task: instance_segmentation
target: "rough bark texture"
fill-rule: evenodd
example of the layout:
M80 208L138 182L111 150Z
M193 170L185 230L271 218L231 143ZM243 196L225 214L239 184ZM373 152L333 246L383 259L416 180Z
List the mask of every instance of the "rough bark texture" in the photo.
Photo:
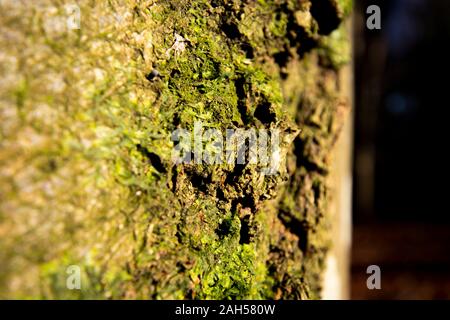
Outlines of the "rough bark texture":
M69 30L50 22L66 14L60 1L1 1L0 108L0 298L196 298L308 299L320 297L324 258L330 243L327 203L330 196L327 180L330 151L337 137L346 108L346 100L339 95L339 69L348 59L348 39L341 22L351 9L349 0L197 0L128 1L81 1L81 30ZM177 128L192 129L196 119L213 128L278 128L282 130L283 169L280 175L262 175L257 165L216 165L172 164L170 133ZM82 270L82 290L66 289L66 267L77 264Z

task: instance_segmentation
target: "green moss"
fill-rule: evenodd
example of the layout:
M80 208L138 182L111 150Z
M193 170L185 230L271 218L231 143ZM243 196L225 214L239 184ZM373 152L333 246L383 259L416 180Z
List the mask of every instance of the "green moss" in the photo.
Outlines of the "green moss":
M343 25L338 29L332 32L330 36L322 39L321 44L320 52L323 59L323 63L333 68L338 69L350 62L351 56L351 50L348 33L346 27Z
M338 0L338 4L341 12L342 12L343 17L347 17L351 12L353 7L353 0Z

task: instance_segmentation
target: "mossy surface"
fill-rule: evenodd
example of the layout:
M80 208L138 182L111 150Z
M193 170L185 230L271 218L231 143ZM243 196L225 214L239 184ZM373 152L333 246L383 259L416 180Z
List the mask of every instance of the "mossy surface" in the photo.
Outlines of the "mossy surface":
M112 1L104 2L80 1L81 25L79 30L69 30L58 21L66 14L63 5L47 1L24 5L14 1L2 1L0 46L5 49L0 56L0 122L0 298L260 299L319 298L325 253L330 244L327 215L328 186L326 182L330 151L339 131L346 106L338 92L338 69L348 60L347 37L340 23L350 11L351 1L237 0L168 0L164 1ZM239 128L280 129L282 133L281 154L286 161L279 175L262 175L257 165L173 164L171 132L177 128L193 129L195 121L202 121L205 128L228 129ZM66 267L77 264L82 269L82 290L66 289Z

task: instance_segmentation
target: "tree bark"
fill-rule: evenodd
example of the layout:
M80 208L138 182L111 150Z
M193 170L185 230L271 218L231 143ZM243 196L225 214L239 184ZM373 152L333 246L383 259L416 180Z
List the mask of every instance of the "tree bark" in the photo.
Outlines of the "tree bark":
M321 296L325 258L332 241L331 221L328 204L332 198L329 180L331 155L348 109L348 100L343 93L340 71L350 58L349 36L342 22L351 10L351 0L213 0L130 1L80 2L80 30L66 24L70 14L60 2L45 1L23 4L16 1L2 1L0 46L5 49L0 58L3 77L0 83L1 148L0 153L0 298L65 298L236 299L315 299ZM207 127L221 130L241 128L278 129L282 132L281 147L282 169L278 175L261 175L258 165L173 163L171 133L178 128L193 130L195 121L202 121ZM68 290L66 269L71 265L79 266L82 273L81 290Z

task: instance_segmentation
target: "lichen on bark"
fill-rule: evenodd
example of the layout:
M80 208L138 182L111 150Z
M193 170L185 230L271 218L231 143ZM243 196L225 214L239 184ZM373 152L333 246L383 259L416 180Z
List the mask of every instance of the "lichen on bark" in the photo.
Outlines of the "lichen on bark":
M225 299L304 299L320 297L321 281L325 254L330 244L327 215L329 155L340 128L347 103L339 94L338 70L348 59L348 39L342 21L350 11L351 2L347 0L213 0L127 1L100 2L80 1L81 25L79 30L66 30L63 25L47 23L65 15L63 4L46 1L26 5L12 1L2 1L0 45L5 49L0 58L1 81L0 210L0 297L55 298ZM207 127L223 130L235 128L280 129L283 136L281 150L286 162L280 175L262 175L256 165L173 164L171 132L178 128L192 129L198 119ZM66 267L77 264L82 270L82 290L66 290Z

